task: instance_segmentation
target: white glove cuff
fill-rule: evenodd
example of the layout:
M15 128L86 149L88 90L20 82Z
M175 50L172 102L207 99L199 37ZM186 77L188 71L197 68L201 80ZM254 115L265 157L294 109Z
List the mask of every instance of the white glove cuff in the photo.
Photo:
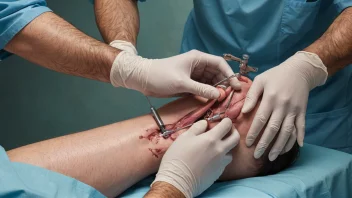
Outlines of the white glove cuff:
M298 51L293 57L297 60L303 61L314 67L314 71L311 72L315 75L312 75L313 79L312 88L315 88L313 87L324 85L327 79L328 75L327 68L317 54L316 54L309 52L302 51Z
M141 92L145 91L147 84L149 76L147 71L149 71L152 61L153 60L143 58L134 54L130 53L126 51L121 51L116 57L113 63L110 73L110 81L113 86L117 87L121 86L129 89L133 89ZM145 77L140 77L144 75Z
M186 188L182 186L183 185L179 183L172 178L169 177L165 175L161 176L159 175L153 182L150 186L152 187L155 182L165 182L173 186L179 190L186 198L193 198L192 194L190 190L186 190Z
M174 186L186 196L186 198L191 198L200 194L199 191L199 185L191 170L189 168L184 162L180 160L175 159L161 165L154 181L151 185L152 186L155 182L160 181L166 182Z
M138 53L135 47L132 43L126 41L120 40L115 40L113 41L109 44L109 45L113 47L121 50L124 51L135 54L136 56Z

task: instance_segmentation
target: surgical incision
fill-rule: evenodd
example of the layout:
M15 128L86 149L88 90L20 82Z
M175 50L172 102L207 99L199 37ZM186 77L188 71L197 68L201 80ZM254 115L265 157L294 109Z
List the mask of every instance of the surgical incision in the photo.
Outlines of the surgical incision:
M198 108L190 112L174 123L165 125L167 130L175 130L176 132L166 139L160 136L160 131L157 126L145 130L141 136L138 137L141 139L145 139L149 141L151 145L149 149L153 156L157 158L163 155L171 144L178 136L184 132L195 122L201 119L207 119L209 128L213 127L224 118L227 117L231 119L233 123L239 115L244 102L245 96L251 84L251 81L245 77L241 77L240 80L242 84L242 89L237 91L229 87L222 85L217 86L221 94L220 98L216 100L209 100L205 102ZM191 96L188 101L195 100Z

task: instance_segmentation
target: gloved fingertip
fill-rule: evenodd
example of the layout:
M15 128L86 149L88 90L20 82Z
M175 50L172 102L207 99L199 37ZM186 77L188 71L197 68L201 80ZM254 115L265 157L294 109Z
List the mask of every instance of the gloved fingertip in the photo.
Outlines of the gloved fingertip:
M263 155L263 151L260 149L261 150L256 150L254 154L254 158L257 159L258 159Z
M297 141L299 146L302 147L303 147L304 143L303 144L303 140L299 140Z
M269 160L272 161L273 161L278 157L279 153L280 152L270 152L269 155Z
M247 147L251 147L253 143L253 141L248 139L246 139L246 145Z
M206 90L198 94L199 96L209 99L217 99L219 98L221 94L220 93L218 89L217 91L217 89L213 87L213 88Z
M242 113L247 113L251 111L253 105L252 105L251 101L246 100L241 110Z
M240 135L238 131L234 126L232 129L232 134L234 137L235 135L236 145L239 143L240 139Z
M204 132L205 132L206 128L207 128L208 124L206 120L201 120L193 124L189 130L191 132L195 135L198 135Z
M241 90L241 86L242 86L241 82L236 78L230 78L230 81L229 82L232 88L236 90Z
M242 84L237 80L235 81L231 81L231 83L230 83L232 88L236 90L241 90Z
M220 96L221 95L219 91L217 90L213 90L211 96L212 98L210 99L218 99Z
M204 120L201 120L197 122L195 123L197 123L201 126L207 125L207 121L203 119Z

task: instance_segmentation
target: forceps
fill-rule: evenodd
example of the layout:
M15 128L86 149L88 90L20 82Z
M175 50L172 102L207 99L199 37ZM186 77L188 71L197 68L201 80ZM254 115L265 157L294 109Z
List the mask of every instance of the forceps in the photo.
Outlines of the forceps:
M166 138L170 136L172 134L178 131L189 127L193 125L194 124L190 124L186 126L172 130L167 130L165 127L165 125L162 120L160 116L157 111L151 103L148 97L146 96L147 99L150 107L151 113L153 117L161 132L160 136Z
M148 97L149 96L144 96L147 98L150 108L152 115L156 123L160 129L162 134L164 134L166 131L165 126L160 116L157 111L151 103Z
M242 59L234 56L230 54L224 54L223 57L225 60L230 61L235 61L240 63L239 67L240 69L239 73L236 73L220 81L213 85L215 87L219 85L224 82L228 81L230 79L235 77L239 78L242 76L240 75L245 75L250 72L257 72L258 70L259 69L248 65L249 55L245 54L242 55Z
M242 59L241 59L230 54L224 54L223 56L225 60L230 61L235 61L240 63L239 67L240 69L239 73L236 73L230 76L225 78L222 80L218 82L213 85L215 87L227 81L232 78L237 77L238 79L243 75L245 75L250 72L257 72L258 70L258 68L248 66L248 61L249 57L247 54L243 54ZM216 121L222 119L221 116L221 115L226 113L224 112L220 112L209 118L206 118L206 120L211 122ZM229 107L231 102L234 94L234 91L232 91L229 97L231 97L230 98L225 107L225 112Z

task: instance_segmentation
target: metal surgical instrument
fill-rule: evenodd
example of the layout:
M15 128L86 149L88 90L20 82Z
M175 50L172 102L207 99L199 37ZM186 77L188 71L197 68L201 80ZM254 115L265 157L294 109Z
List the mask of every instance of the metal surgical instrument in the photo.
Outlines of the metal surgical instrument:
M239 78L243 75L245 75L250 72L257 72L258 70L259 69L248 65L248 63L249 55L245 54L243 54L242 59L234 56L230 54L224 54L223 56L225 60L230 61L234 61L239 62L239 67L240 69L239 73L236 73L220 81L213 85L215 87L221 84L230 79L235 77Z
M225 60L230 61L234 61L239 62L239 65L240 71L237 75L238 79L241 75L245 75L250 72L257 72L258 70L258 68L254 67L248 65L249 55L245 54L242 55L242 59L234 56L230 54L224 54L223 56Z
M238 75L239 74L235 74L233 75L232 75L220 81L213 85L215 87L226 81L227 81L231 78L237 77Z
M183 127L172 130L167 130L162 134L160 135L165 138L170 137L168 136L178 131L192 126L194 124L190 124L188 125L187 125Z
M160 129L161 133L160 136L166 138L170 135L178 131L189 127L193 125L194 124L190 124L186 126L177 129L171 130L166 130L165 126L160 116L157 111L151 103L148 97L146 96L147 99L150 106L150 109L153 117L155 121Z
M234 77L240 78L243 75L245 75L250 72L257 72L258 70L258 68L248 66L248 63L249 55L245 54L243 54L242 59L241 59L230 54L224 54L223 56L225 60L230 61L235 61L240 63L239 67L240 69L239 73L235 73L235 74L228 77L220 81L213 85L215 87L230 79ZM226 112L221 112L214 115L211 117L205 119L210 122L221 120L221 115L225 113ZM230 98L225 107L225 111L229 108L231 102L234 94L234 91L232 91L229 97L231 97Z
M150 106L150 109L153 117L155 121L160 129L162 134L164 134L166 131L165 126L160 116L155 108L154 108L149 99L147 95L146 97Z

